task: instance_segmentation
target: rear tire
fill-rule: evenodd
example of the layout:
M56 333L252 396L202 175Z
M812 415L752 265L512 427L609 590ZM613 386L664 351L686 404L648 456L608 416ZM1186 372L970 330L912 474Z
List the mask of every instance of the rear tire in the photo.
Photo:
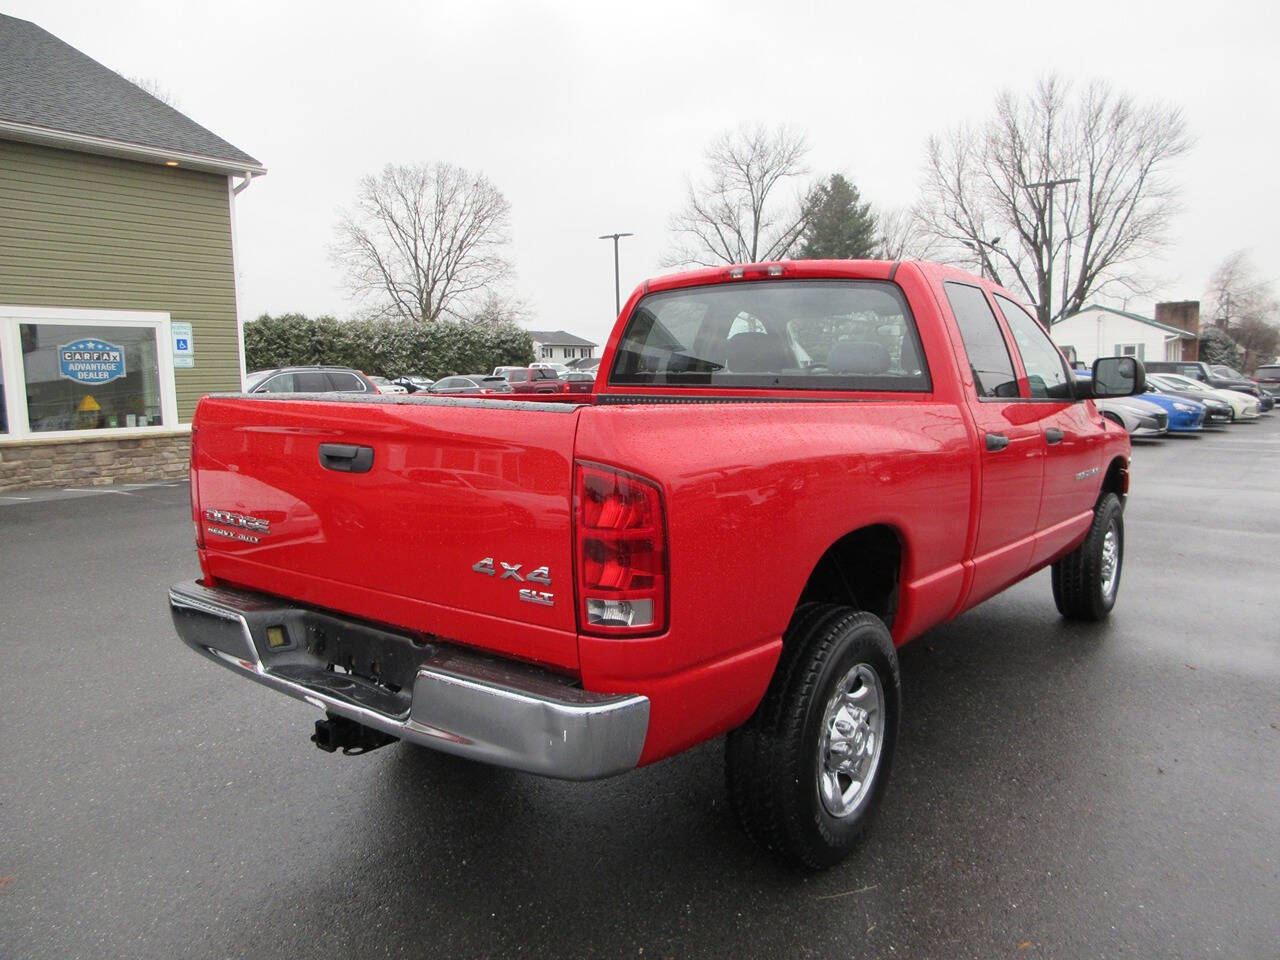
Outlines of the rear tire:
M834 865L850 854L872 821L881 800L892 763L900 717L901 693L897 657L889 631L875 615L832 604L805 604L797 609L784 639L783 653L771 684L756 713L726 740L726 772L730 802L745 833L757 844L790 865L819 870Z
M1089 533L1078 548L1052 564L1052 586L1055 603L1061 615L1067 619L1096 622L1108 616L1116 602L1123 562L1124 537L1123 510L1119 497L1112 493L1105 493L1097 503Z

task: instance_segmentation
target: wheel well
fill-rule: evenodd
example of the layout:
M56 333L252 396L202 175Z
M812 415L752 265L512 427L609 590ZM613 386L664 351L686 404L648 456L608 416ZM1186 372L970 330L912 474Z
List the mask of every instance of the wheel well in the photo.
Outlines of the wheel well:
M843 604L875 614L891 628L898 605L903 551L901 541L894 530L885 525L872 525L849 533L832 544L819 560L810 575L801 594L800 602L827 602Z
M1116 457L1108 467L1102 483L1099 498L1107 493L1113 493L1123 501L1127 494L1128 486L1128 463L1122 458Z

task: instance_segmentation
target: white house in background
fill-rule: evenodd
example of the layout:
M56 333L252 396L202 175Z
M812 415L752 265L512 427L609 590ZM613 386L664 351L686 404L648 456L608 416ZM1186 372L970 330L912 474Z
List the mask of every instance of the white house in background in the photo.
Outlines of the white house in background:
M561 330L551 331L543 331L529 330L533 342L534 352L536 361L565 363L571 360L592 358L598 345L588 340Z
M1115 356L1133 356L1143 360L1184 360L1183 341L1196 341L1195 333L1141 315L1105 306L1089 305L1053 324L1050 333L1055 344L1070 357L1073 349L1075 360L1090 366L1098 357Z

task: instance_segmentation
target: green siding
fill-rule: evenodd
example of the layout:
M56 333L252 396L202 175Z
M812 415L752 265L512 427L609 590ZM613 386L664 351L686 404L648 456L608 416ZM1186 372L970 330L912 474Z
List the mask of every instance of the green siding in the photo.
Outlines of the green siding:
M196 367L174 370L179 420L188 421L202 393L239 389L239 359L228 189L226 177L0 140L0 304L57 307L166 311L174 322L191 322L196 346Z

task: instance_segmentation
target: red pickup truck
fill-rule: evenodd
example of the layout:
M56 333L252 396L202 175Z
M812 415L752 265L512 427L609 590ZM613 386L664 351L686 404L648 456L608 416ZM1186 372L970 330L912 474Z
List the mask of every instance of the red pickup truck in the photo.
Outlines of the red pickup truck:
M327 712L312 738L325 749L356 753L398 739L539 774L580 780L618 774L726 733L730 802L749 837L791 863L821 868L845 856L874 813L890 770L902 708L896 647L1049 564L1056 607L1066 617L1097 621L1112 609L1120 580L1130 445L1125 433L1099 416L1090 398L1142 391L1143 366L1132 358L1099 359L1090 384L1078 384L1044 332L1008 291L955 269L929 263L807 261L733 266L653 279L632 294L607 345L594 393L537 398L261 394L208 396L199 403L192 434L191 493L202 579L173 586L169 603L180 638L213 661Z

